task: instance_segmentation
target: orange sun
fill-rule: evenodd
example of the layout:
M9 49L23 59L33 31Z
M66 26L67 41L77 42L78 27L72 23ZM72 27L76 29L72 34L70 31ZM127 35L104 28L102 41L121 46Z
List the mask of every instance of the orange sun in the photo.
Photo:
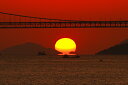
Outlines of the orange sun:
M58 40L55 45L55 49L60 52L63 54L61 55L71 55L70 52L75 52L76 50L76 44L72 39L68 38L62 38Z

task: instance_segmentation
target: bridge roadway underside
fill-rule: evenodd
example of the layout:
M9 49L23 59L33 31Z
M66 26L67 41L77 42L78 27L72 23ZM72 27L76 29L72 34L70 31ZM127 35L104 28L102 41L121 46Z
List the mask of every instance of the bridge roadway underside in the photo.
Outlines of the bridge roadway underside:
M0 22L0 28L128 28L128 21L80 21L78 22Z

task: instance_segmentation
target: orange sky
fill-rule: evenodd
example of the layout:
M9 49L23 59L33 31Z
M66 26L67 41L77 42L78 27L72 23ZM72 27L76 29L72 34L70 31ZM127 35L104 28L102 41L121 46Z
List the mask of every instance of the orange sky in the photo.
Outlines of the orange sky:
M65 19L84 20L127 20L128 18L128 13L127 8L128 10L127 0L1 0L0 3L0 11L4 12L8 12L10 13L26 15L31 16L44 17L60 19ZM98 29L90 30L92 29L25 29L21 30L16 29L10 30L5 29L7 30L0 29L0 45L1 49L14 45L26 42L34 42L40 44L45 47L54 48L54 45L57 39L64 37L68 37L73 39L76 41L77 45L77 53L82 54L93 54L100 50L107 48L113 45L118 43L123 40L128 39L128 31L127 29L123 30L117 29L111 29L107 30L107 29L102 30Z

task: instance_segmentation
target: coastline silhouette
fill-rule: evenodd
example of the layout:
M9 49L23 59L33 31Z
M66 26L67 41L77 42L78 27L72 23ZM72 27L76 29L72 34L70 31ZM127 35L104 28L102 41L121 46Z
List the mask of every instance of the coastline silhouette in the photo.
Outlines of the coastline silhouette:
M114 46L104 50L97 53L96 55L127 55L128 53L128 40L126 40Z
M0 52L1 55L5 55L18 56L33 56L48 55L56 55L60 52L58 52L50 48L46 48L34 43L25 43L23 44L22 44L10 47L5 49L1 51Z

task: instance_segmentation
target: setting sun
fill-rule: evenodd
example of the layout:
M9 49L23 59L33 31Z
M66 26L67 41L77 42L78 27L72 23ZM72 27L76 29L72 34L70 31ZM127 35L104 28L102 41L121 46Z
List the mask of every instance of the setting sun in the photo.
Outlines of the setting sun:
M66 55L64 54L69 55L70 55L70 52L75 52L76 50L76 44L72 39L68 38L62 38L58 40L55 45L55 49L60 52L63 54L61 55Z

